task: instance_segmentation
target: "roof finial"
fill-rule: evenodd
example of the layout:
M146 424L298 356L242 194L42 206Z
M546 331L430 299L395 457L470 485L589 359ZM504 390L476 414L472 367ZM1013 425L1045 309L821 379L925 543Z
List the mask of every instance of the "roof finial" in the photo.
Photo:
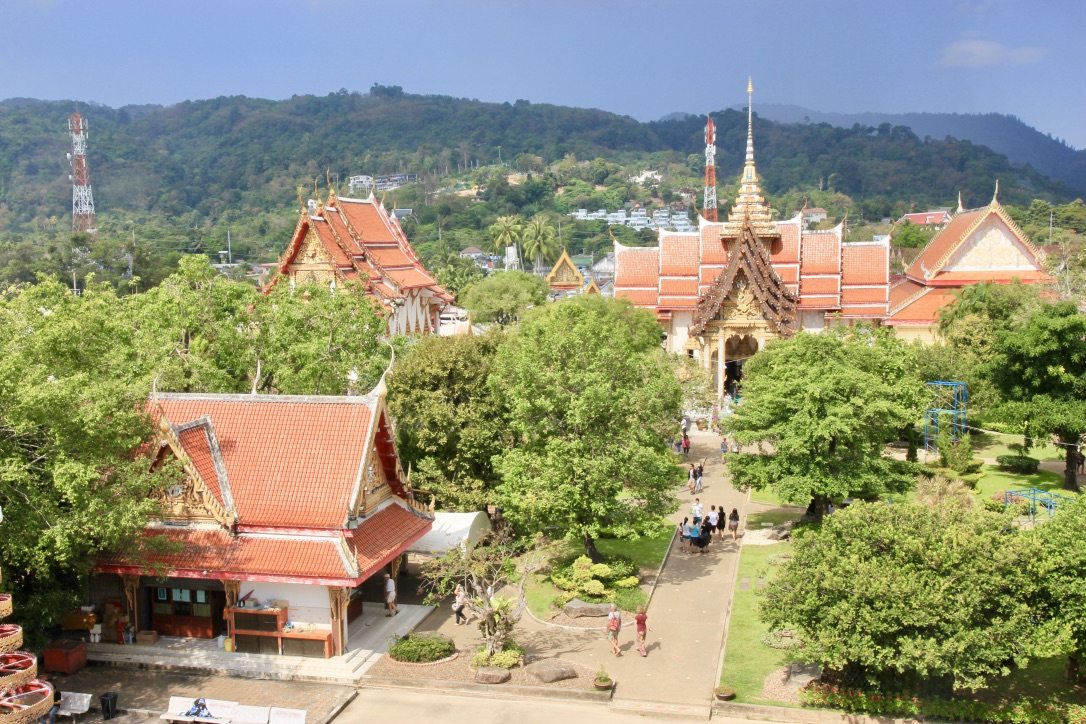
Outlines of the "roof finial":
M960 214L964 212L962 200L962 194L959 189L958 196L958 204L957 208L956 213Z
M752 165L754 161L752 123L752 96L753 92L752 77L748 77L748 134L746 152L746 162Z
M992 200L991 205L994 206L998 205L999 183L998 177L995 182L994 194Z

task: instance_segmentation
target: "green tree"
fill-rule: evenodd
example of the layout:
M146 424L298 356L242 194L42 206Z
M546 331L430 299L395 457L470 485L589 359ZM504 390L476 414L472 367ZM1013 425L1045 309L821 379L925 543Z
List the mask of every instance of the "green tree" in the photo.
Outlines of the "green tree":
M445 337L429 336L422 339L396 364L388 380L388 405L397 425L399 449L403 465L412 467L413 487L433 492L441 509L461 511L485 510L487 505L496 502L494 489L499 479L492 462L511 442L511 435L504 421L505 412L488 383L497 351L504 337L499 331L492 331L482 335Z
M508 412L508 424L515 436L514 447L502 454L496 465L502 479L499 489L509 519L521 528L583 541L592 560L600 560L594 541L605 533L621 538L635 537L656 529L660 516L675 509L670 490L679 473L665 448L665 437L679 413L681 391L659 349L660 328L651 314L623 302L580 297L537 309L523 321L500 350L491 380Z
M892 245L897 248L922 248L935 236L935 230L919 226L906 220L896 225L892 231L891 236Z
M1056 304L1043 304L1023 322L997 334L993 355L986 369L1006 401L992 413L998 418L1017 425L1041 440L1053 434L1066 449L1078 445L1086 427L1086 315L1079 314L1075 303L1065 302ZM1064 476L1066 488L1077 490L1075 455L1067 455Z
M149 494L165 485L161 474L151 473L149 462L140 452L154 429L144 412L150 380L131 373L143 366L133 342L125 303L105 284L91 284L78 297L56 280L42 280L37 285L9 288L0 299L0 417L0 504L4 519L0 532L0 558L5 566L4 586L18 596L17 618L31 633L55 625L61 616L78 603L95 554L121 546L134 537L157 508Z
M1083 674L1081 667L1086 658L1086 548L1083 544L1083 533L1086 529L1086 496L1079 496L1074 502L1060 505L1054 518L1036 529L1046 552L1040 559L1040 567L1034 572L1041 586L1042 600L1053 619L1066 629L1069 635L1069 656L1066 674L1071 682L1081 681Z
M536 273L544 269L547 262L556 259L557 251L557 238L555 228L548 217L543 214L537 214L530 219L525 226L522 235L522 241L525 257L533 260Z
M523 228L523 219L515 215L499 216L488 228L488 233L492 242L492 247L497 254L504 255L506 247L519 244Z
M736 484L757 489L772 488L784 501L810 505L814 516L820 518L829 499L852 495L867 497L909 489L915 480L914 466L883 455L883 447L919 417L924 385L916 378L911 349L886 330L832 328L820 334L799 333L792 339L775 342L746 363L742 404L724 426L744 445L758 444L760 452L729 455L727 463Z
M1057 643L1058 625L1036 619L1037 609L1028 603L1041 582L1030 568L1041 552L1035 539L1010 526L1006 517L947 502L937 506L908 503L858 503L827 518L820 527L797 534L793 556L766 589L760 617L773 629L798 628L801 641L799 656L845 675L846 680L862 677L871 685L901 688L946 679L956 688L979 688L1035 657L1051 656Z
M550 290L545 281L535 275L519 271L503 271L492 274L479 283L471 285L463 294L460 304L471 313L472 321L480 323L497 323L504 326L515 322L527 309L544 303Z

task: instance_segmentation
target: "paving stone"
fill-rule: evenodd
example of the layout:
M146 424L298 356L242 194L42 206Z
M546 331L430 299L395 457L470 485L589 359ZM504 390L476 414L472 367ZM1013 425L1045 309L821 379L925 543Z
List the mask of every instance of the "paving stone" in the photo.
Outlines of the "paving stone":
M569 664L555 659L547 659L535 662L526 667L526 671L545 683L549 683L577 677L577 672L575 668Z
M606 603L589 603L576 598L563 605L563 612L572 618L589 617L606 617L610 609L610 604Z
M499 684L507 682L511 677L511 672L504 668L490 666L492 667L481 667L477 670L475 680L477 683L490 684Z

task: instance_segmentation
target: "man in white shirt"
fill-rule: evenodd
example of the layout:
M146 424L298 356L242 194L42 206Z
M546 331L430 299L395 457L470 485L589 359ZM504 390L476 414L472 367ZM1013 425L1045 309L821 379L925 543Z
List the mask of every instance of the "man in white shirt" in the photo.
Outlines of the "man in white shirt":
M398 614L398 608L396 602L396 586L395 582L387 572L384 576L385 582L385 595L388 612L387 617L391 617Z
M699 499L695 498L694 502L691 509L691 515L694 526L700 524L703 514L703 509Z

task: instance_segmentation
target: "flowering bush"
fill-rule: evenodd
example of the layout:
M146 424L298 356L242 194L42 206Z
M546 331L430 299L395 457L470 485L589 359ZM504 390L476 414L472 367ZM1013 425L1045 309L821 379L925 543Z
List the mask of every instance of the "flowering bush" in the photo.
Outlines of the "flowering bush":
M902 694L883 694L829 685L821 682L812 682L800 692L805 706L839 709L852 713L875 715L913 716L921 714L927 717L961 722L989 722L993 724L1086 724L1086 707L1050 703L1026 699L1016 702L991 703L961 699L926 698L922 699Z

